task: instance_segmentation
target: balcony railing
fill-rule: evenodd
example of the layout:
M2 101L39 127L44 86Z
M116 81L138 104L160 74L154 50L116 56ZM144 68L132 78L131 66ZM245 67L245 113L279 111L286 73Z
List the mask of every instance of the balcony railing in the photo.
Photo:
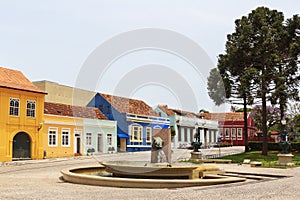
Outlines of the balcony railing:
M126 116L126 120L129 121L135 121L151 123L164 124L169 125L170 123L170 122L169 118L159 117L152 116L148 116L133 114L127 113Z

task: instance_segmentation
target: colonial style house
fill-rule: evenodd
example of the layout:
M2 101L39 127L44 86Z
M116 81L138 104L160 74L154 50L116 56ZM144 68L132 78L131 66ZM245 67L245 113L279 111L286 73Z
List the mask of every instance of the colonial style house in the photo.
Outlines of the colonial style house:
M185 148L190 147L194 140L194 136L196 132L200 134L200 139L202 143L202 147L208 147L216 143L219 136L218 133L218 121L203 119L196 114L191 112L175 109L170 108L166 105L159 105L154 109L160 116L165 117L169 117L170 121L172 133L172 143L173 147L178 148Z
M101 112L98 108L92 108L62 104L45 102L45 120L42 126L45 156L48 157L62 157L78 155L85 155L88 153L103 153L114 152L117 150L116 127L116 122L108 120Z
M118 146L120 151L130 151L128 152L136 151L151 150L152 136L153 134L162 129L169 129L170 122L169 118L161 117L148 105L144 101L122 97L99 93L98 92L95 96L88 104L89 107L95 107L102 111L105 116L110 120L117 120L117 126Z
M221 138L223 143L227 143L231 145L237 146L244 145L245 138L244 131L244 121L243 112L228 112L226 113L199 113L199 116L206 120L217 120L219 123L219 130ZM248 129L248 133L249 139L255 132L255 128L253 119L248 114L247 119Z
M40 127L44 119L43 114L45 92L35 86L19 71L4 68L0 67L0 127L0 162L9 161L19 159L36 159L43 158L43 140Z

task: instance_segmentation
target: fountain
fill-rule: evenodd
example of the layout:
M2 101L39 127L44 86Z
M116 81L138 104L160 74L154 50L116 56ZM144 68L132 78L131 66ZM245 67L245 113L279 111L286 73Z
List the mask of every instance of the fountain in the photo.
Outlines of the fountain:
M245 178L223 176L224 171L213 165L197 164L182 162L175 162L171 163L170 137L163 138L158 135L154 135L151 156L151 162L137 161L115 161L99 162L102 166L83 167L67 169L61 171L64 180L69 182L83 184L95 185L102 186L136 188L175 188L197 186L202 186L238 182L245 181Z

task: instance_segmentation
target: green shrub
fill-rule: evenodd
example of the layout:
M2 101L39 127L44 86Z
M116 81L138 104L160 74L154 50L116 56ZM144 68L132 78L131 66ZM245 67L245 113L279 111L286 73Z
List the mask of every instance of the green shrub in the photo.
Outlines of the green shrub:
M250 142L248 143L251 150L252 151L261 151L262 149L262 142ZM279 145L279 143L272 142L268 142L268 150L276 151L280 151L281 149Z

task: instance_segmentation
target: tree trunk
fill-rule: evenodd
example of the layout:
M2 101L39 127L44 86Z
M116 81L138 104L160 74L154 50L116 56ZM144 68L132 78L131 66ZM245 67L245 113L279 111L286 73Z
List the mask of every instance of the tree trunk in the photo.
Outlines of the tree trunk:
M261 92L262 104L262 126L263 138L262 151L262 155L266 156L268 155L267 130L267 114L266 97L267 88L266 83L266 78L264 74L265 74L265 67L263 67L262 74L261 86L262 90Z
M245 95L243 98L244 109L243 113L244 111L244 138L245 152L249 152L248 137L248 130L247 115L248 115L247 110L247 99Z

